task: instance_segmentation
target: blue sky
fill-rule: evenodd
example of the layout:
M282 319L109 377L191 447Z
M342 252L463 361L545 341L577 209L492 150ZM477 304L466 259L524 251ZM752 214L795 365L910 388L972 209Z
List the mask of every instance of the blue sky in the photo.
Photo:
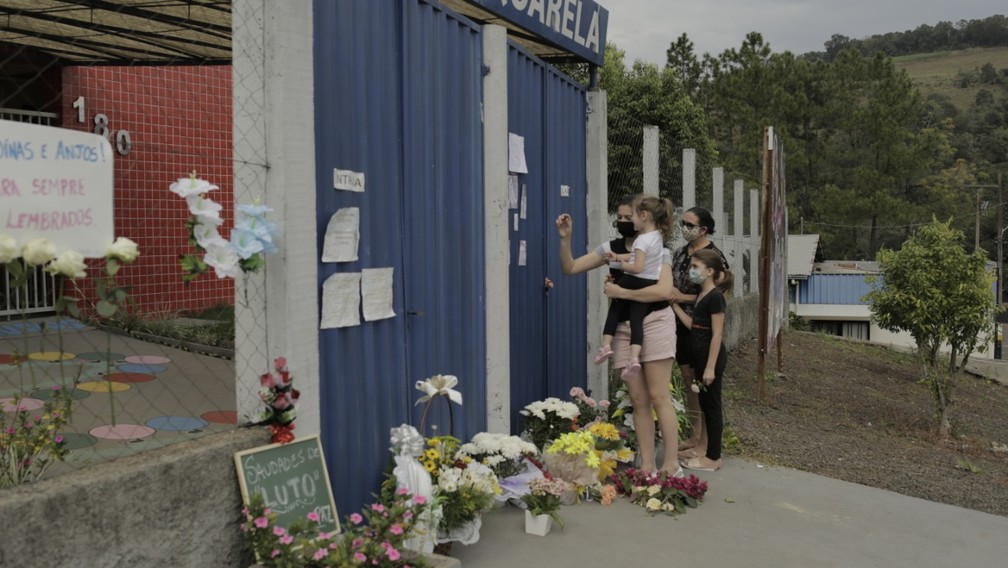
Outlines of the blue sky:
M685 32L692 40L699 56L705 52L718 54L726 49L739 46L747 32L759 31L775 52L789 50L796 53L823 49L823 45L835 32L856 39L880 33L913 29L922 24L985 18L997 14L1008 15L1008 2L1000 0L694 0L687 2L677 0L598 0L609 11L608 40L627 52L627 64L638 59L664 65L666 49L675 38Z

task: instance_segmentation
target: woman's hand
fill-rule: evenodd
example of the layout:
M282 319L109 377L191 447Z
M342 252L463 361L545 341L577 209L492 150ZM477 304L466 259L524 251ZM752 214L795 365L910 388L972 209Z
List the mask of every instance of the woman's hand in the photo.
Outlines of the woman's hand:
M612 299L621 299L625 297L626 290L618 285L607 278L607 280L604 286L604 294L608 297Z
M560 239L567 239L571 236L572 228L572 219L569 214L563 213L556 220L556 225Z
M710 386L715 379L715 374L714 369L707 368L709 369L705 369L703 376L703 381L705 385Z

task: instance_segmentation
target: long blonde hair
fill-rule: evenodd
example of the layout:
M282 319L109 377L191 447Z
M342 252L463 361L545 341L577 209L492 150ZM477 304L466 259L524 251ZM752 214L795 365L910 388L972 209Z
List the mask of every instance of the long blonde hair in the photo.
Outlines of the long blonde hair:
M633 205L634 210L648 212L651 216L658 231L662 234L663 240L667 242L672 236L672 232L674 224L674 207L672 201L667 198L661 198L651 195L643 195L636 198Z

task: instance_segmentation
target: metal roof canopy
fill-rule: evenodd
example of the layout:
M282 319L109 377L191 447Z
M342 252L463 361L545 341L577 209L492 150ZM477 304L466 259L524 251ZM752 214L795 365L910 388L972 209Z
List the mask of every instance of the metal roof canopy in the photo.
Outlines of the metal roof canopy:
M231 62L231 0L0 0L0 46L24 47L51 55L68 64L226 64Z

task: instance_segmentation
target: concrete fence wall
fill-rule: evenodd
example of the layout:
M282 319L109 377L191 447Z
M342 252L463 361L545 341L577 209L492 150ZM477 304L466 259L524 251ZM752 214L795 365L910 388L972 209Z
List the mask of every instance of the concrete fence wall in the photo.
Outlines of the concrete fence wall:
M188 441L75 471L0 492L0 567L42 566L119 567L165 566L172 567L246 567L254 560L245 552L239 527L242 506L233 453L269 443L269 431L264 428L245 428Z
M725 346L730 352L742 339L758 336L759 314L759 294L750 294L742 297L733 297L728 300L727 311L725 320L724 341Z

